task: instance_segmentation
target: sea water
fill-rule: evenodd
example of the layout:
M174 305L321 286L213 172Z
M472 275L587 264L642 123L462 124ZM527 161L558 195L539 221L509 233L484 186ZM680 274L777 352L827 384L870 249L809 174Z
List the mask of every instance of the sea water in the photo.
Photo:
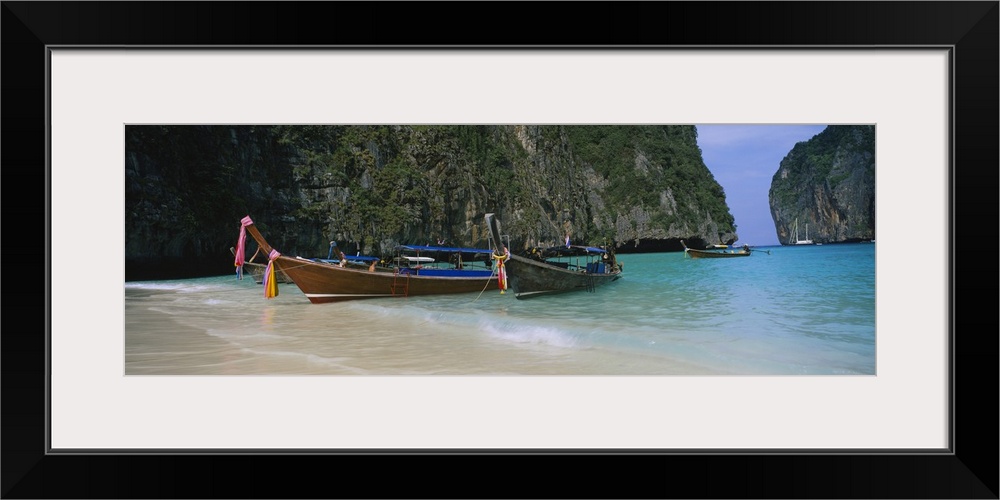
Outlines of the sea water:
M759 247L751 257L726 259L689 259L682 252L618 255L624 267L623 278L590 292L584 291L519 300L491 285L480 292L441 296L371 299L314 305L292 284L280 284L278 297L266 299L261 285L232 275L196 279L125 282L124 375L753 375L872 375L876 373L875 243L855 244Z

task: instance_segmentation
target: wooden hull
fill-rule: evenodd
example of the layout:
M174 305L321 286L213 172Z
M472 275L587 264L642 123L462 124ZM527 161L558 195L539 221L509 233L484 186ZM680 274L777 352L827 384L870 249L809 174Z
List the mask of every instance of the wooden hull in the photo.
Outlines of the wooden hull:
M365 269L356 269L301 259L280 256L275 260L276 268L287 274L312 303L324 303L373 298L398 297L480 292L489 287L491 283L496 287L495 276L450 277L411 275L382 271L369 271Z
M587 272L562 268L548 263L511 254L504 263L507 279L508 288L512 290L516 298L523 299L575 291L593 291L599 286L615 281L621 277L621 269L610 266L611 272ZM499 225L493 214L486 214L485 218L493 239L496 243L502 241Z
M621 277L621 272L617 271L610 273L590 273L565 269L515 255L511 255L505 263L508 285L517 299L524 299L547 295L576 291L594 291L596 287L615 281Z
M689 257L694 258L724 258L747 257L753 253L751 252L741 250L737 251L705 251L693 249L687 249L686 252Z
M484 276L476 272L466 276L429 276L401 274L385 268L380 268L370 271L366 268L347 267L305 259L279 255L274 259L275 271L285 273L312 303L327 303L363 299L481 292L492 284L496 287L496 275ZM273 249L251 222L246 227L247 232L255 239L265 253L270 255Z

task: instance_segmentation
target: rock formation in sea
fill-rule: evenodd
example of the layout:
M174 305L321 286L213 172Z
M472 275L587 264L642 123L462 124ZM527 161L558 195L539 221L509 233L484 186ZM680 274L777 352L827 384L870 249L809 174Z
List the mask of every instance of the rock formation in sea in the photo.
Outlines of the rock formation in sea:
M795 239L795 227L797 222L799 239L805 239L808 224L808 238L817 243L833 243L867 241L875 239L875 178L876 158L874 125L831 125L809 140L796 144L783 160L773 177L769 192L770 210L779 242L784 245Z

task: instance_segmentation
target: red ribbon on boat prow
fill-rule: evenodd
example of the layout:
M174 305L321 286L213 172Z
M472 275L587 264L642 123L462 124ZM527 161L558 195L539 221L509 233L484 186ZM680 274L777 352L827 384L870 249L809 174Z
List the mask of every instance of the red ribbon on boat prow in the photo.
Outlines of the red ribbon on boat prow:
M263 281L265 298L272 298L277 296L278 294L277 280L275 279L274 260L281 255L278 251L272 249L268 257L269 261L265 270Z
M242 280L243 276L242 270L245 259L246 227L254 223L248 215L241 220L241 226L236 249L234 265L237 267L236 272L238 280Z
M504 261L509 257L509 250L505 247L502 255L493 254L493 259L497 261L497 267L498 285L502 295L504 294L507 287L506 273L504 265Z

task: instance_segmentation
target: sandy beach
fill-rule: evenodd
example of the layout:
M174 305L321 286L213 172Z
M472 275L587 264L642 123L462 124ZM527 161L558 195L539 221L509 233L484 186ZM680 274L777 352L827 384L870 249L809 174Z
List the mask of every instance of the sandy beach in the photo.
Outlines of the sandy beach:
M693 364L635 352L619 352L595 349L550 328L540 327L526 331L505 329L503 323L475 317L478 311L513 303L494 294L447 299L379 299L340 304L313 305L292 285L283 286L277 299L264 300L258 287L226 277L125 287L125 375L620 375L718 373ZM466 306L456 306L455 316L420 307L433 301L453 300ZM472 303L479 298L483 306Z

